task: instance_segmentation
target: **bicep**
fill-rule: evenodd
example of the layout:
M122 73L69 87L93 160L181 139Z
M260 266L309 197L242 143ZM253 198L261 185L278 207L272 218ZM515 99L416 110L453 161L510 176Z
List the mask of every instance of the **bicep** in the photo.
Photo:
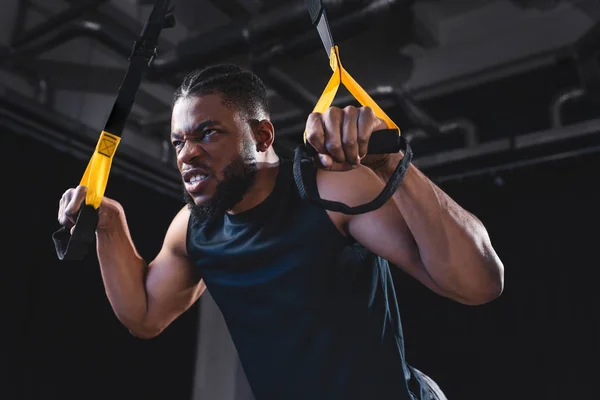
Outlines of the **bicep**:
M403 217L394 202L390 200L377 210L351 218L348 224L348 233L360 244L378 256L387 260L392 264L398 267L436 293L445 296L447 295L431 278L421 260L418 247Z
M336 225L364 247L380 257L395 265L419 281L434 292L446 296L428 274L421 260L418 247L401 213L393 199L389 199L383 206L376 210L367 213L351 216L331 215ZM371 170L363 166L351 171L320 174L318 186L323 198L340 201L350 206L357 206L371 201L383 190L384 184Z
M162 327L166 326L196 302L205 289L205 285L194 269L188 258L185 244L189 214L186 209L182 209L174 219L168 230L162 247L156 258L149 264L146 279L146 284L148 311L148 319L155 322Z

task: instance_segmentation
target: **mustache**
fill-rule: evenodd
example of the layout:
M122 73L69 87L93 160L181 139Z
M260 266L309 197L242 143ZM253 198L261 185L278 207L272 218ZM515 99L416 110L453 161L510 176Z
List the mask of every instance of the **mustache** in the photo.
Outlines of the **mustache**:
M193 161L191 162L186 164L186 168L182 169L182 173L183 172L194 169L203 169L212 170L212 168L206 163L202 161Z
M212 170L211 165L201 160L197 160L199 161L193 161L189 163L187 163L187 167L183 170L184 172L191 169L198 168ZM257 162L254 156L254 155L249 154L245 154L238 160L240 161L247 165L250 165L257 164Z

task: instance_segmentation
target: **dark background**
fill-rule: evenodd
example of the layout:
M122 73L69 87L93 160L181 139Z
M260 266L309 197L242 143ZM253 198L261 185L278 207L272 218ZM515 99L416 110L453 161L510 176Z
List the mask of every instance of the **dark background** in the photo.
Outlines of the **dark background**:
M507 271L503 296L485 306L467 307L438 297L400 272L397 280L409 362L437 380L450 399L560 399L593 398L598 351L598 324L596 280L598 263L598 177L600 157L594 153L549 162L482 173L460 179L440 179L440 186L484 222ZM96 259L93 252L82 262L60 262L54 251L51 235L56 228L57 205L63 190L79 182L84 163L24 135L6 131L2 133L4 154L1 158L4 184L4 260L1 278L4 311L1 328L5 335L0 350L5 370L0 372L0 397L7 399L189 399L191 394L198 323L196 305L156 339L147 341L133 338L113 315L103 289ZM158 250L165 230L181 203L115 174L108 183L107 195L123 202L134 239L142 255L152 258ZM522 81L513 78L514 92L506 81L497 83L507 91L486 100L489 107L504 113L503 125L518 127L536 122L536 114L518 111L518 99L511 97ZM553 85L561 75L568 85L571 67L567 64L554 71ZM574 118L584 109L583 105L570 115ZM465 97L462 107L471 109ZM458 104L459 94L449 104Z
M465 77L455 89L423 88L420 105L434 120L449 121L459 116L476 124L480 145L504 138L516 144L519 136L538 131L565 132L565 137L522 150L518 146L469 159L424 164L423 171L468 210L483 220L505 268L505 290L501 297L483 306L468 307L439 297L399 271L396 275L408 362L436 379L450 400L596 399L598 344L597 280L598 250L600 143L600 72L596 31L583 52L571 46L553 53L543 64L516 72ZM44 99L27 102L10 88L7 78L0 84L0 124L3 209L3 262L0 268L1 329L0 354L0 400L159 399L190 400L193 392L199 321L197 303L155 340L134 339L115 317L104 292L98 264L93 251L81 262L59 262L50 236L57 228L58 201L65 190L78 184L97 138L96 126L86 140L82 121L74 121L56 111L51 100L54 91L67 90L114 95L127 58L121 54L119 68L42 60L15 45L11 50L0 45L0 71L49 85ZM105 194L123 203L136 247L147 260L156 255L170 221L183 203L172 194L179 177L158 158L121 146ZM395 1L391 18L376 26L386 38L365 50L372 36L355 36L356 41L342 42L345 66L367 89L379 85L391 76L400 81L416 72L409 56L398 64L398 49L410 42L428 42L414 21L400 19L413 2ZM298 49L274 59L292 79L279 81L263 70L262 74L276 94L270 98L278 112L276 127L294 132L276 138L277 150L287 157L302 137L296 125L304 119L307 104L314 104L297 87L307 83L314 96L330 75L319 42L308 49ZM176 74L157 70L177 83L183 71L242 53L241 62L269 52L256 51L247 43L228 50L226 41L206 50L200 37L177 48ZM138 98L140 107L131 116L128 127L151 145L164 140L170 98L151 99L147 86ZM430 129L424 137L416 135L411 139L417 163L432 155L447 155L456 150L468 150L461 131L437 134ZM109 6L77 15L102 23L107 36L91 37L115 50L110 28L136 27L116 40L126 54L140 26L108 17ZM41 23L77 4L77 2L19 1L43 16L33 22ZM563 126L552 130L550 106L559 95L580 87L586 95L562 106ZM426 128L425 122L407 114L399 102L383 107L405 132ZM279 26L261 40L276 47L307 27L306 14L295 25ZM240 25L254 17L240 7L249 1L212 1ZM363 19L339 26L338 34L368 33ZM548 9L563 1L514 1L525 9ZM101 121L107 111L99 105L81 118L85 123L90 115ZM14 34L15 42L37 24L22 22ZM569 127L594 126L587 135L566 135ZM75 17L56 27L70 34ZM596 66L582 73L582 63L595 57ZM469 10L477 1L463 1L454 8ZM263 0L265 10L285 1ZM200 15L205 9L188 0L187 4ZM195 15L191 11L186 25L196 28ZM18 54L7 67L3 54ZM382 65L381 75L370 71L371 64ZM363 51L382 58L365 60ZM197 57L184 58L186 46ZM226 20L215 18L209 22L216 26ZM360 9L367 2L350 2ZM132 172L135 166L148 174ZM291 110L294 118L281 117Z

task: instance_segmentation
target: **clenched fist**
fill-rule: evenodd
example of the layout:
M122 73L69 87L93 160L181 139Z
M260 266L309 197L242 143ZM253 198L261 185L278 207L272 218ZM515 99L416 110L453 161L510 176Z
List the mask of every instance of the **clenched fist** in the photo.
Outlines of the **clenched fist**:
M75 188L71 188L65 191L59 202L58 222L63 226L69 228L72 234L76 223L81 205L84 203L87 191L87 187L83 186L78 186ZM119 219L119 215L123 212L122 206L114 200L103 197L101 205L99 209L97 230L109 228L115 219Z
M343 109L336 107L330 107L323 113L314 112L309 115L306 125L306 132L307 142L313 146L319 155L315 159L316 167L334 171L343 171L355 168L361 163L368 167L379 164L388 155L378 155L366 156L370 137L372 133L379 130L388 129L387 125L384 120L378 118L370 107L360 107L348 106Z

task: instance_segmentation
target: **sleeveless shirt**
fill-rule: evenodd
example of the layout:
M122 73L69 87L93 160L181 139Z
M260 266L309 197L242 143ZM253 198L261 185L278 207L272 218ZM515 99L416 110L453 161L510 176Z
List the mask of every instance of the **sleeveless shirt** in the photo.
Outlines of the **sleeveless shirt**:
M367 251L340 233L323 209L299 198L293 178L291 161L281 161L273 192L260 204L247 211L236 214L227 214L210 225L190 218L187 235L188 254L224 317L254 396L258 400L412 400L422 391L422 379L405 363L402 330L395 291L388 262Z

